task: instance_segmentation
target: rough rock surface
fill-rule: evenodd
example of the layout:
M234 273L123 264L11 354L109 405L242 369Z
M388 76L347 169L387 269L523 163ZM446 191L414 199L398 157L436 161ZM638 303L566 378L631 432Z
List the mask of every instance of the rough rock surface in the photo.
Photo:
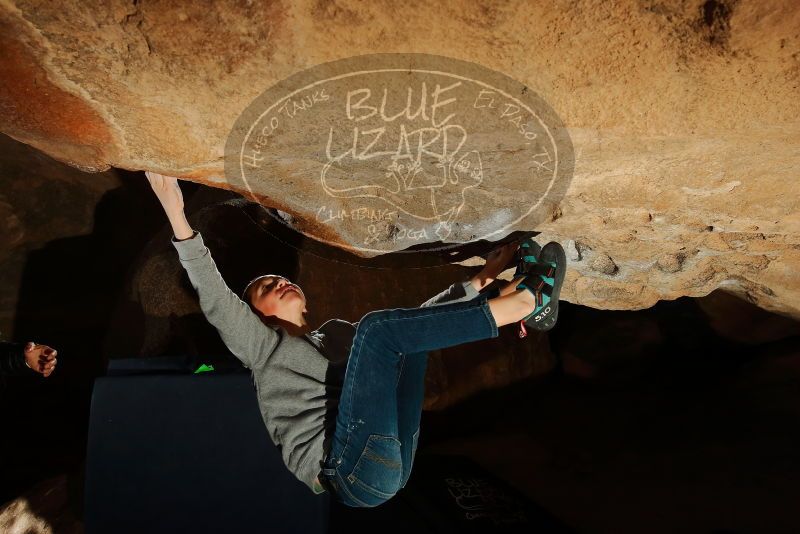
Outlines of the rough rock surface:
M686 0L553 3L502 2L404 3L401 17L393 4L336 1L250 2L211 5L163 2L86 2L58 3L0 0L0 131L84 170L151 169L226 188L231 186L222 180L225 141L236 119L253 99L277 82L314 65L341 58L376 52L422 52L467 60L505 74L531 88L553 108L569 130L575 150L574 177L566 197L547 222L536 226L546 240L573 241L581 259L573 262L562 295L563 299L603 309L641 308L683 295L702 296L719 287L736 292L763 308L800 318L800 214L797 210L800 120L800 10L794 0ZM291 215L301 221L312 219L318 207L302 188L277 176L270 194L272 207L292 206ZM592 265L608 265L607 257L617 268L595 270ZM490 216L476 209L473 218ZM16 240L13 230L2 239Z

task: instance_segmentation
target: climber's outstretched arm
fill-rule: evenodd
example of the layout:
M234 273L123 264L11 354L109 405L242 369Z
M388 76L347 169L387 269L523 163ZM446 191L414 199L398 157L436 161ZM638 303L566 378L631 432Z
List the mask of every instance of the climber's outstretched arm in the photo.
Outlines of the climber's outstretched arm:
M173 243L177 249L181 263L185 269L193 286L198 293L200 306L206 318L218 331L223 341L229 349L246 367L251 368L262 364L273 352L279 340L278 334L270 328L265 326L246 304L228 288L200 235L191 228L185 216L183 198L176 178L148 172L146 175L170 222L174 235Z

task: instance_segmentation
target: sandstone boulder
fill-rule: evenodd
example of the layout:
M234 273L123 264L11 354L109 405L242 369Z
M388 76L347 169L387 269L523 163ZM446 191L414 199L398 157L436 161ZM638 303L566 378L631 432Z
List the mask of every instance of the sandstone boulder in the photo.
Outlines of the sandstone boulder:
M481 178L459 215L459 231L445 236L415 232L416 244L472 240L468 225L500 232L490 240L514 230L540 229L543 238L574 243L582 259L573 261L562 295L568 301L605 309L633 309L651 306L660 299L705 295L720 287L769 310L800 318L800 226L798 169L800 13L794 0L706 0L606 3L406 2L402 6L344 1L254 2L217 4L97 2L53 3L11 0L0 3L0 131L88 172L117 168L158 171L248 194L225 174L226 145L236 121L252 102L278 83L326 62L379 52L423 53L463 60L509 77L546 103L565 127L574 148L574 174L559 203L543 206L538 220L515 222L503 209L526 193L519 183L519 167L490 164L513 155L518 146L491 148L491 137L482 139ZM257 197L265 205L281 209L300 232L344 248L356 246L349 223L319 224L320 198L303 170L307 160L286 152L275 163L281 171L265 182ZM396 239L404 229L389 225L380 237L381 252L406 249L410 241ZM476 159L466 158L453 168L476 182ZM20 239L13 218L0 202L0 214L9 221L8 240ZM332 213L351 212L361 206L341 199ZM297 153L322 153L324 146L296 144ZM420 216L419 199L400 205ZM372 209L388 209L386 201L375 201Z

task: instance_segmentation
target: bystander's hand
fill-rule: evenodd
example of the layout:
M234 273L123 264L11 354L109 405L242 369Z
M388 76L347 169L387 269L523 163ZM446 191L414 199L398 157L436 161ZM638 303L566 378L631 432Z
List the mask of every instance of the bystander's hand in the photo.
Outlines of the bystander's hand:
M33 370L41 374L45 377L49 377L55 369L57 362L57 351L49 346L37 344L33 342L30 342L25 345L24 352L26 365Z

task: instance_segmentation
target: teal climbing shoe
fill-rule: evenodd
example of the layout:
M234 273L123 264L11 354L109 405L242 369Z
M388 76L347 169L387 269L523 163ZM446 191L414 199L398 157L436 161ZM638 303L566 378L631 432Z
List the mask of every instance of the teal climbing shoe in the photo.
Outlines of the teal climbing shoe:
M527 289L535 296L536 306L533 312L520 321L519 338L525 338L527 334L526 326L541 331L551 330L556 325L558 314L558 300L566 269L566 256L563 248L559 243L551 242L542 247L538 255L532 252L536 249L532 246L526 247L528 260L524 262L524 273L525 277L515 288L520 289Z

